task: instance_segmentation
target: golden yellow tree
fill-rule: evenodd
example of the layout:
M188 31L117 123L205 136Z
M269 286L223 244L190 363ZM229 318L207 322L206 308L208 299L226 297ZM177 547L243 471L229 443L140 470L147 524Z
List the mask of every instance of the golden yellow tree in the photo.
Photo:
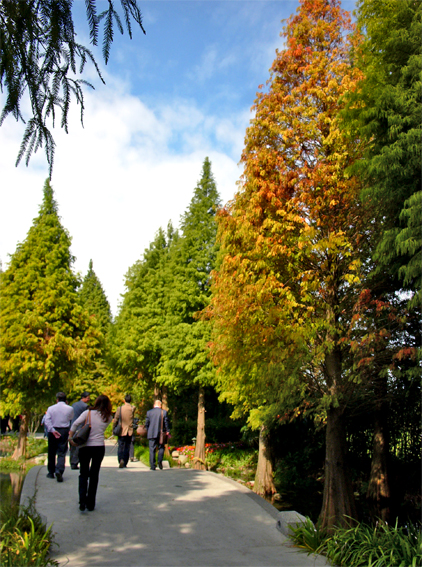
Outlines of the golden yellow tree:
M213 297L209 313L214 323L213 358L219 369L220 386L224 396L237 406L238 411L246 411L254 427L269 420L277 408L297 405L309 394L318 405L318 414L326 423L326 452L325 481L321 519L324 527L345 524L356 515L352 488L347 468L344 414L348 399L356 386L356 375L344 361L351 358L350 337L353 311L362 291L367 243L371 230L368 209L364 210L359 200L360 185L346 173L347 167L361 154L359 144L347 141L338 127L338 115L341 97L360 76L350 63L351 43L359 38L349 33L353 30L349 14L342 10L338 0L301 0L298 12L288 20L284 31L285 49L276 53L267 90L261 88L254 107L256 114L247 131L243 155L244 173L237 197L219 214L221 263L214 276Z

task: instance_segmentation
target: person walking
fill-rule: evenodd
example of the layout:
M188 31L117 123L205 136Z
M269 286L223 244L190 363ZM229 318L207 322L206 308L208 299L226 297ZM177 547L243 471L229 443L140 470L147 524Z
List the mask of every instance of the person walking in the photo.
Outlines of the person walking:
M129 459L130 446L133 433L133 426L134 416L136 408L131 405L131 395L129 394L125 396L125 401L124 405L118 408L113 420L113 428L117 425L118 421L121 420L122 429L118 437L118 450L117 457L119 465L119 468L124 468L127 466Z
M161 428L161 424L163 424L163 431L170 433L168 415L167 411L162 409L162 403L160 400L156 400L152 409L147 412L145 424L147 431L147 437L149 444L150 470L156 470L155 457L155 453L158 447L158 455L157 460L159 469L163 469L162 460L163 462L164 448L164 444L160 444L159 440Z
M56 394L56 404L48 407L45 417L44 424L48 434L48 472L47 477L52 479L56 478L58 482L62 482L65 468L65 457L67 452L70 423L73 417L74 410L66 402L66 395L63 391Z
M74 412L73 418L70 425L88 408L88 404L90 400L90 393L86 391L82 393L80 400L72 405ZM74 444L69 444L69 455L70 465L71 469L75 470L79 470L79 447Z
M83 425L90 412L91 428L89 437L85 445L79 447L79 458L80 466L79 485L78 489L79 493L79 509L83 511L87 510L92 512L95 508L100 468L105 454L105 447L104 432L108 425L112 420L112 407L110 399L105 395L99 395L96 400L93 407L86 410L74 421L70 429L69 438L69 442L74 445L72 438L79 425Z

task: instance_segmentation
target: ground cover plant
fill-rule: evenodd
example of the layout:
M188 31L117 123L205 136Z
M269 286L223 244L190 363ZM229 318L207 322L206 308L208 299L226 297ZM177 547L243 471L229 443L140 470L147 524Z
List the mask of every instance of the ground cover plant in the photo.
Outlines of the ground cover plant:
M292 530L291 537L296 546L310 553L324 554L335 565L349 567L416 567L422 564L422 539L421 526L410 523L403 527L398 527L397 523L393 526L378 521L375 527L361 523L357 523L349 528L334 528L331 533L314 525L308 518L306 523Z
M47 439L28 436L26 450L26 458L12 459L12 455L18 443L18 435L3 435L0 439L0 449L3 455L0 461L0 471L10 473L12 484L8 482L1 486L0 515L0 567L43 567L59 564L48 557L53 538L51 528L45 525L36 510L32 500L28 506L19 506L18 503L24 478L27 472L36 464L35 457L47 452Z
M47 528L31 502L27 507L2 504L0 508L0 563L2 567L45 567L51 565L58 565L58 563L48 557L49 552L53 537L51 530L51 526Z

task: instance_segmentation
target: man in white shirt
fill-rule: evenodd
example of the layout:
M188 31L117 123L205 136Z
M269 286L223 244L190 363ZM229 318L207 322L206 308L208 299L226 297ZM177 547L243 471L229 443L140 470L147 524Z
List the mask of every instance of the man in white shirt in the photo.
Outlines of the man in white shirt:
M49 407L45 417L44 424L48 433L48 472L47 477L52 479L56 478L58 482L62 482L65 465L65 458L67 451L70 423L73 417L74 412L73 408L66 403L66 394L62 392L57 392L56 397L57 403Z

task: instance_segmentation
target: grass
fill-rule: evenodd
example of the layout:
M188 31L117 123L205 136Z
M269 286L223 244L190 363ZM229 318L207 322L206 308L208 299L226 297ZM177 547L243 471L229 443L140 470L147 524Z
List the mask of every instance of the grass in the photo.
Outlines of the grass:
M378 522L375 528L365 524L357 524L350 528L336 528L332 534L328 534L326 531L314 526L309 519L301 526L292 530L291 538L297 547L301 548L311 553L323 554L336 565L342 567L417 567L422 565L422 537L420 526L416 526L410 523L407 527L390 526L382 522Z
M149 447L145 445L140 444L138 445L135 444L134 453L135 457L141 461L144 464L149 467ZM164 454L163 461L168 461L170 466L170 467L174 466L174 462L172 458L170 457L166 457Z
M36 511L32 501L28 507L4 505L0 508L0 563L2 567L42 567L58 565L56 561L49 558L49 552L52 541L52 537L51 526L47 529Z

